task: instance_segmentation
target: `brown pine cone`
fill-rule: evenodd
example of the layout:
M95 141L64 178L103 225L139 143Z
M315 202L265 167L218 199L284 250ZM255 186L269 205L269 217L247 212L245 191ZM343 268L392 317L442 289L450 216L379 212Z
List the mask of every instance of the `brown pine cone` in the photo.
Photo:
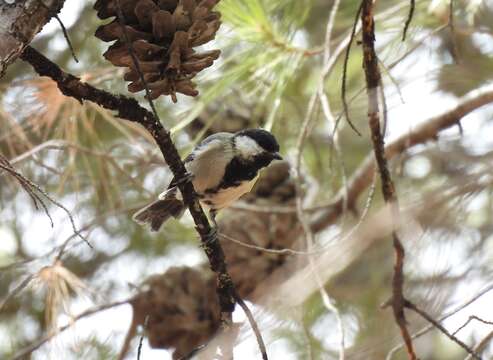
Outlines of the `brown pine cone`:
M199 95L195 84L192 80L200 71L212 65L214 60L218 58L220 51L215 50L198 53L192 48L205 44L213 39L220 25L220 13L211 10L220 0L119 0L125 26L125 32L139 63L139 67L150 90L150 98L154 99L161 95L171 95L173 102L177 101L176 92L191 96ZM97 0L94 6L100 19L116 17L113 21L98 28L95 36L106 42L117 40L104 54L105 58L116 66L128 67L129 71L124 75L124 79L130 82L127 89L132 92L138 92L144 90L144 85L128 51L128 46L125 42L125 35L117 16L117 0Z
M220 327L220 312L215 289L215 279L212 273L198 268L180 267L172 267L162 274L150 276L145 282L142 291L130 301L133 308L135 324L143 326L147 317L146 333L152 348L174 348L173 359L179 358L189 353L194 349L210 340Z

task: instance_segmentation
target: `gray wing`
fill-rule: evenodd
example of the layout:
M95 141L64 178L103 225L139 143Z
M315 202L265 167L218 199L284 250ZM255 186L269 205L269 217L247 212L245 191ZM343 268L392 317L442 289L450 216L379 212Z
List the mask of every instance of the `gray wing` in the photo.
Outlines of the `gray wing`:
M197 192L202 194L205 190L217 187L221 183L226 167L234 156L234 151L232 141L234 135L230 133L217 133L206 138L194 149L192 157L185 164L188 171L192 174L193 178L192 182Z
M199 153L200 153L201 148L202 149L208 144L215 141L220 142L227 140L231 141L234 136L234 134L226 132L220 132L211 135L202 140L184 160L185 163L189 162L195 158L194 154Z
M184 163L187 170L193 177L193 183L196 191L200 193L210 188L217 186L221 181L226 167L233 157L233 148L232 141L234 134L226 132L220 132L209 136L200 142L184 160ZM176 186L176 181L174 177L169 186L170 189Z

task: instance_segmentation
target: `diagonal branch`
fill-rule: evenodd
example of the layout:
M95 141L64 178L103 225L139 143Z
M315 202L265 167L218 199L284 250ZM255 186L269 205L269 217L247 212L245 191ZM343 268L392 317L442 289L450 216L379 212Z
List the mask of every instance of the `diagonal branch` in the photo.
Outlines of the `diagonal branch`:
M409 308L417 313L429 322L436 328L439 330L450 339L461 347L471 355L474 359L481 360L481 357L472 349L453 334L449 333L442 325L426 312L418 307L413 303L409 301L405 300L405 307Z
M63 94L74 98L81 102L87 100L94 102L107 109L115 111L120 118L140 124L151 134L175 177L179 179L186 179L186 170L178 152L172 141L170 134L152 113L138 104L137 100L121 95L115 95L82 82L76 77L63 71L54 63L31 47L27 47L20 57L31 65L40 76L47 76L54 80ZM235 290L233 282L227 270L224 253L215 233L211 227L205 214L201 207L191 182L184 181L178 184L180 190L193 218L205 252L207 256L212 270L217 274L217 291L222 319L230 318L235 306Z

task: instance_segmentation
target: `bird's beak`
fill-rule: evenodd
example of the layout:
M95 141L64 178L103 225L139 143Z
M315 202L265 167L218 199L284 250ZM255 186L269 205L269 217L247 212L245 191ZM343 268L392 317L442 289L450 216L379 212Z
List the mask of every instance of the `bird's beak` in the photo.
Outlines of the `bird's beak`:
M277 152L273 154L273 159L278 160L283 160L282 156L278 153Z

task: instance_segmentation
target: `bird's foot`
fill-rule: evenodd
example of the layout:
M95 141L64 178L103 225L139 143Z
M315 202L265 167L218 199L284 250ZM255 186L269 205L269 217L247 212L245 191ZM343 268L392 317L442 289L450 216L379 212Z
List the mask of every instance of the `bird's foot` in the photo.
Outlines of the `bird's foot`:
M183 177L182 177L175 182L177 186L184 184L191 181L193 179L193 175L191 173L187 172L186 172Z
M217 226L213 226L210 231L205 237L204 241L201 246L204 248L208 247L209 246L213 243L217 241L218 237L218 235Z

